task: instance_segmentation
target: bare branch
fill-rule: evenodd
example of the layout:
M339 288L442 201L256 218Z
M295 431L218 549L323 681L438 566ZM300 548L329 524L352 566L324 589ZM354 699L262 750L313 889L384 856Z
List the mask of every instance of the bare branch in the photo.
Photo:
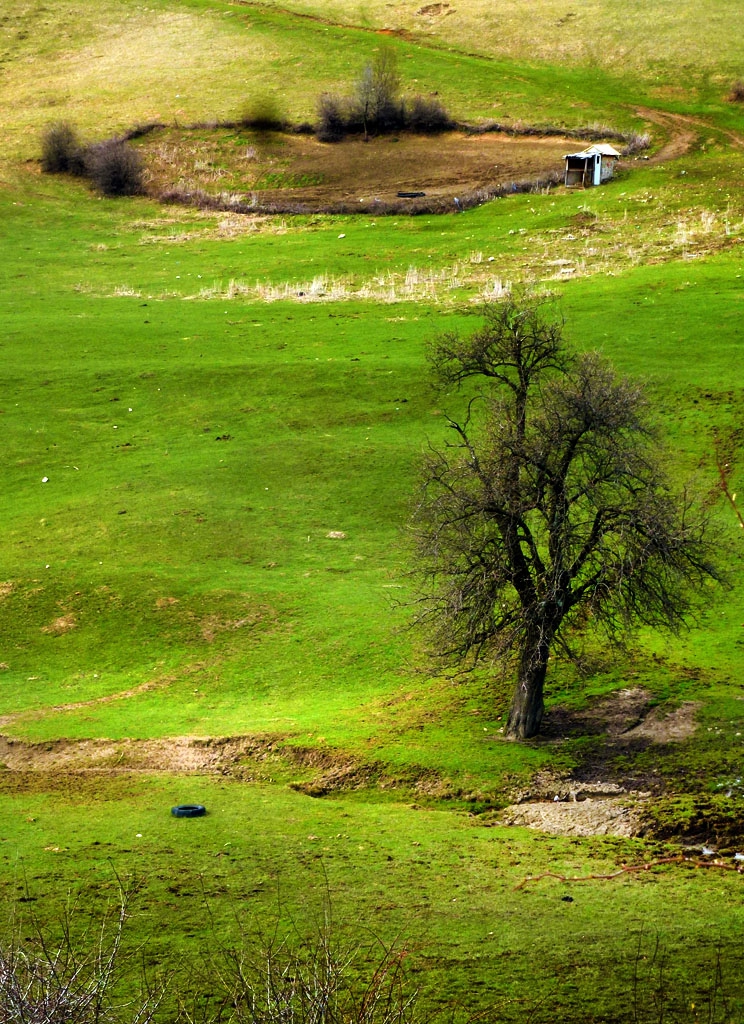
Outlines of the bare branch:
M527 876L514 887L518 890L525 888L529 883L538 881L547 877L554 878L563 882L581 882L595 880L612 880L626 874L644 871L649 871L653 868L673 864L682 864L695 868L707 868L734 871L740 874L744 873L744 866L737 863L731 863L717 859L693 859L679 854L661 858L633 865L622 865L617 871L606 873L595 873L579 876L568 876L550 871L544 872L536 876Z
M735 450L741 442L741 431L731 432L727 440L729 444L725 444L719 433L714 436L714 443L720 488L726 500L731 507L738 520L740 527L744 530L744 515L738 506L736 500L736 494L732 491L730 481ZM728 451L724 449L732 449Z

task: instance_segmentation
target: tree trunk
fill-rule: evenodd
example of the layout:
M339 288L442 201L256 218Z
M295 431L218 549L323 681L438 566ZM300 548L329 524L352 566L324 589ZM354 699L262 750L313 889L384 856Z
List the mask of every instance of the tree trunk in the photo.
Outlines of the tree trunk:
M513 697L506 729L506 737L516 739L524 739L532 737L539 732L544 710L543 692L549 653L549 643L544 639L532 640L528 638L524 645L520 659L518 678Z

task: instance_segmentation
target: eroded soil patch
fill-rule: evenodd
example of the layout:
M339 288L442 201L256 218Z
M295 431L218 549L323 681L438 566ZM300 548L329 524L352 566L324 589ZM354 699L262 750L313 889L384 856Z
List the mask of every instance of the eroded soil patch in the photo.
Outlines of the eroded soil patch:
M60 780L103 775L111 777L132 773L218 774L248 782L288 782L292 788L314 798L364 789L393 790L423 799L456 800L465 804L498 806L505 793L496 789L491 795L464 791L432 769L411 765L393 771L384 762L364 761L342 751L321 747L305 747L293 744L287 735L212 737L181 737L146 740L128 739L59 740L35 743L0 735L0 786L6 790L38 788L40 779L60 784ZM650 707L651 694L640 687L622 690L599 699L579 710L554 709L545 743L557 742L549 733L558 729L601 737L601 755L588 757L573 773L537 772L527 788L512 794L513 803L499 812L489 812L488 818L497 824L529 827L554 834L577 836L601 835L638 836L648 832L674 834L668 813L655 825L653 806L663 794L664 783L652 768L649 775L612 771L611 756L679 742L694 732L696 704L686 703L669 712ZM699 833L699 815L693 820Z
M645 828L644 802L648 794L643 797L611 797L570 802L537 802L510 806L499 815L499 822L505 825L529 827L555 835L580 836L604 835L634 837L642 834Z
M265 762L277 755L279 740L256 737L205 738L181 737L147 740L122 739L56 740L36 744L0 735L0 761L6 770L17 772L101 771L114 772L238 773L245 761Z
M637 773L624 766L621 771L611 765L615 757L644 751L653 744L661 747L690 738L696 727L697 703L686 702L671 711L651 706L651 694L640 686L621 690L594 701L582 709L555 708L549 714L545 733L549 743L567 735L597 736L603 739L596 752L588 755L578 769L567 774L537 773L530 788L519 795L519 799L500 813L498 819L503 824L525 826L554 834L578 836L601 835L636 836L645 834L649 827L650 798L663 792L664 784L654 767Z
M695 714L700 705L694 702L685 702L673 710L651 707L651 693L641 687L633 687L616 691L606 696L593 701L584 708L576 709L562 707L552 708L546 718L542 734L543 738L553 740L572 735L605 735L613 745L629 745L640 740L658 743L679 742L692 735L696 727Z

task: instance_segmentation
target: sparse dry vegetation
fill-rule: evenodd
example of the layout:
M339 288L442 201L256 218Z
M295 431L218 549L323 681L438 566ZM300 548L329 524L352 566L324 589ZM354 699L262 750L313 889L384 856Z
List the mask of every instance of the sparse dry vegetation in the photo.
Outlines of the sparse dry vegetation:
M154 991L142 976L132 985L131 975L134 958L131 951L125 952L122 943L130 909L131 893L121 889L119 905L105 913L101 921L84 922L79 906L68 911L53 931L49 923L32 917L25 925L25 938L17 927L0 941L0 1024L150 1024L162 1000L165 986L159 985Z
M150 976L142 967L144 949L132 948L127 935L131 915L132 893L120 887L120 905L105 912L101 921L84 919L81 908L74 903L55 929L32 915L24 924L25 939L17 924L0 942L0 1024L149 1024L156 1019L178 1024L191 1024L198 1019L204 1024L416 1024L420 1021L418 993L406 968L406 951L376 939L341 940L337 935L328 895L311 930L303 932L291 921L276 921L273 928L250 927L240 918L237 936L233 941L207 931L201 957L161 963L158 977Z
M621 156L632 156L645 151L651 146L651 137L649 133L642 133L632 132L627 136L624 147L621 151Z

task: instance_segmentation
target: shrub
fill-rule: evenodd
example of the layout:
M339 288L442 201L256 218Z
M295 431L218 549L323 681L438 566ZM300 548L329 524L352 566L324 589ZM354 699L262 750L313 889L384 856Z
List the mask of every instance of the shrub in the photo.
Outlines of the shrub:
M413 132L424 133L436 133L453 128L453 122L443 105L438 99L419 96L416 96L406 104L406 127Z
M319 97L316 135L322 141L335 142L350 133L363 132L365 136L405 130L428 133L446 130L454 126L446 110L438 100L419 96L407 101L399 96L400 84L396 53L391 47L382 46L372 61L366 64L356 84L354 94L348 97L339 97L324 93Z
M728 98L730 102L740 103L744 103L744 80L740 79L733 83Z
M110 908L101 921L91 921L80 930L76 904L54 929L43 928L33 917L26 925L34 935L22 935L18 928L0 940L0 1024L151 1024L165 993L161 985L152 986L149 979L140 974L133 952L122 947L122 939L129 913L130 893L121 890L119 908Z
M328 142L340 141L348 131L348 121L345 111L345 102L340 98L324 92L318 99L318 121L316 129L317 138L321 141Z
M58 122L48 126L42 136L42 153L41 162L42 170L47 173L70 173L80 175L84 173L84 151L78 139L75 129L68 122Z
M87 173L94 186L103 194L109 196L126 196L140 194L143 190L143 167L140 154L123 140L113 138L91 146L86 152L85 164Z
M376 133L387 133L397 131L406 128L406 106L403 100L396 98L389 102L380 105L375 116L369 123L370 129Z
M372 935L343 942L336 934L329 897L308 932L300 932L294 922L277 921L269 933L255 928L243 933L235 944L217 941L203 963L204 984L199 986L198 969L190 973L197 990L209 987L213 996L202 1017L207 1024L392 1024L425 1024L430 1017L419 1009L419 994L407 969L405 948L389 945ZM180 1008L186 1020L195 1019L189 996Z
M621 152L621 156L630 156L648 149L651 143L651 136L647 133L639 133L633 132L628 137L626 143Z
M370 112L364 110L358 98L340 97L325 93L321 95L318 102L318 121L316 127L316 135L319 140L327 142L341 141L349 133L381 134L404 130L427 134L431 134L452 129L455 124L441 102L435 99L417 96L410 100L390 99Z

